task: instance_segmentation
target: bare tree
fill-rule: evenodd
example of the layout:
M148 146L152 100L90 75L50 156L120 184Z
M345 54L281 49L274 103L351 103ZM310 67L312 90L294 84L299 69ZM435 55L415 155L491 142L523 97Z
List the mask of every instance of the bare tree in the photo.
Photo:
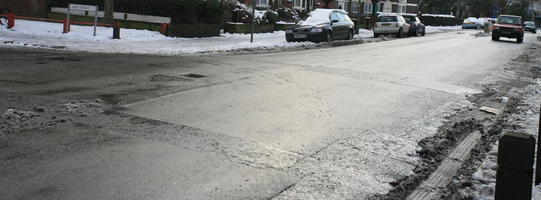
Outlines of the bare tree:
M371 0L372 4L372 13L375 17L377 14L378 10L375 9L378 9L376 5L378 4L380 0Z
M108 24L112 24L114 19L114 0L104 0L104 22Z

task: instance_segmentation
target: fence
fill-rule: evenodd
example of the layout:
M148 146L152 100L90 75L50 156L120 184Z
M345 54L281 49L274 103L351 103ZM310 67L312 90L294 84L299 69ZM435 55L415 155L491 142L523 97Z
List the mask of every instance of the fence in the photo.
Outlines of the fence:
M171 22L171 18L169 17L152 16L148 15L141 15L126 13L118 12L114 12L114 16L113 14L114 19L119 20L136 21L140 22L157 23L163 23L170 24ZM94 16L96 12L80 11L70 11L71 16L72 15L83 16ZM67 14L68 8L52 7L50 11L54 13ZM104 12L102 11L98 11L97 15L100 19L104 17Z

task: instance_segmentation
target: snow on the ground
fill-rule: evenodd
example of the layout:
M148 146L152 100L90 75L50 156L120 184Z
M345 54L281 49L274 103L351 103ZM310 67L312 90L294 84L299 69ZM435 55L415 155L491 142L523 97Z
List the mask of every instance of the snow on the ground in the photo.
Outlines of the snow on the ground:
M426 26L426 33L430 34L443 32L448 31L462 30L461 29L463 28L460 26Z
M485 200L494 199L496 179L498 148L498 142L496 142L479 168L472 176L473 181L473 191L467 191L471 192L474 199L481 200ZM520 107L526 111L521 113L512 115L510 121L525 128L519 131L532 134L536 134L537 132L538 120L540 107L539 106L539 98L541 98L541 90L538 89L541 85L541 79L537 79L537 84L531 85L524 90L524 94L530 94L528 98L525 99L525 105ZM532 195L532 199L537 200L541 200L541 185L535 186L534 187Z
M64 24L58 23L41 22L24 20L16 20L14 29L8 29L4 26L0 26L0 46L20 46L38 48L64 49L69 51L109 53L125 53L146 54L175 55L219 51L225 51L238 49L290 47L308 45L312 42L298 42L288 43L285 39L285 31L278 31L271 33L254 34L254 43L250 43L250 34L223 34L219 37L201 38L174 38L163 36L158 32L145 30L121 29L120 34L121 39L117 40L112 40L113 29L105 27L97 27L97 36L93 36L94 27L90 26L84 26L72 25L70 34L62 34ZM355 36L356 39L373 37L372 30L360 29L360 34ZM427 27L427 33L433 33L448 29L453 31L457 27Z
M354 37L357 38L368 38L373 37L373 32L372 30L364 29L359 29L359 34Z
M62 34L63 24L57 23L41 22L22 20L16 20L15 27L11 30L6 29L6 27L0 27L0 46L22 46L42 48L62 48L66 50L75 51L100 52L107 53L127 53L150 54L172 55L214 51L223 51L236 49L266 47L280 47L304 45L309 42L295 43L288 43L285 39L285 32L281 31L270 33L254 34L254 43L250 43L250 34L223 34L219 37L201 38L174 38L163 36L158 32L143 30L125 29L121 29L120 34L121 39L117 40L112 39L113 28L98 27L96 37L93 36L93 27L72 25L70 34Z

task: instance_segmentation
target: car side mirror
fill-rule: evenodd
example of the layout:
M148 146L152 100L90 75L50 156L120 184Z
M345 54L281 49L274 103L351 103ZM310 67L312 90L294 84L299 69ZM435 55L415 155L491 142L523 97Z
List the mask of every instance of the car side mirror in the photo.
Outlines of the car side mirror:
M339 21L335 19L333 20L332 20L331 24L339 22Z

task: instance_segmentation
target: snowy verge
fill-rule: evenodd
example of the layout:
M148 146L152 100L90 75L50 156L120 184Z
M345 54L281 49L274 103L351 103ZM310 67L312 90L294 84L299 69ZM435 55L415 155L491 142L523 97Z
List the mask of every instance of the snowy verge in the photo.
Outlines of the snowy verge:
M462 29L462 27L460 26L426 26L426 33L430 34L437 33L445 32L450 31L457 31Z
M84 26L72 25L70 34L62 34L63 24L57 23L43 22L23 20L16 20L14 29L8 29L4 26L0 27L0 47L26 47L35 48L58 49L79 52L108 53L146 54L167 55L178 55L209 52L227 51L241 49L272 48L291 47L304 46L312 44L311 42L302 42L288 43L285 39L285 31L278 31L271 33L254 34L254 42L250 44L250 34L223 34L219 37L201 38L173 38L164 36L157 32L145 30L121 29L120 33L121 39L117 40L112 39L113 28L101 27L97 27L97 35L93 36L93 27L89 26ZM356 39L373 37L372 30L361 29L360 34L355 36ZM437 27L431 28L427 27L427 32L432 33L447 29L456 29L456 27Z

